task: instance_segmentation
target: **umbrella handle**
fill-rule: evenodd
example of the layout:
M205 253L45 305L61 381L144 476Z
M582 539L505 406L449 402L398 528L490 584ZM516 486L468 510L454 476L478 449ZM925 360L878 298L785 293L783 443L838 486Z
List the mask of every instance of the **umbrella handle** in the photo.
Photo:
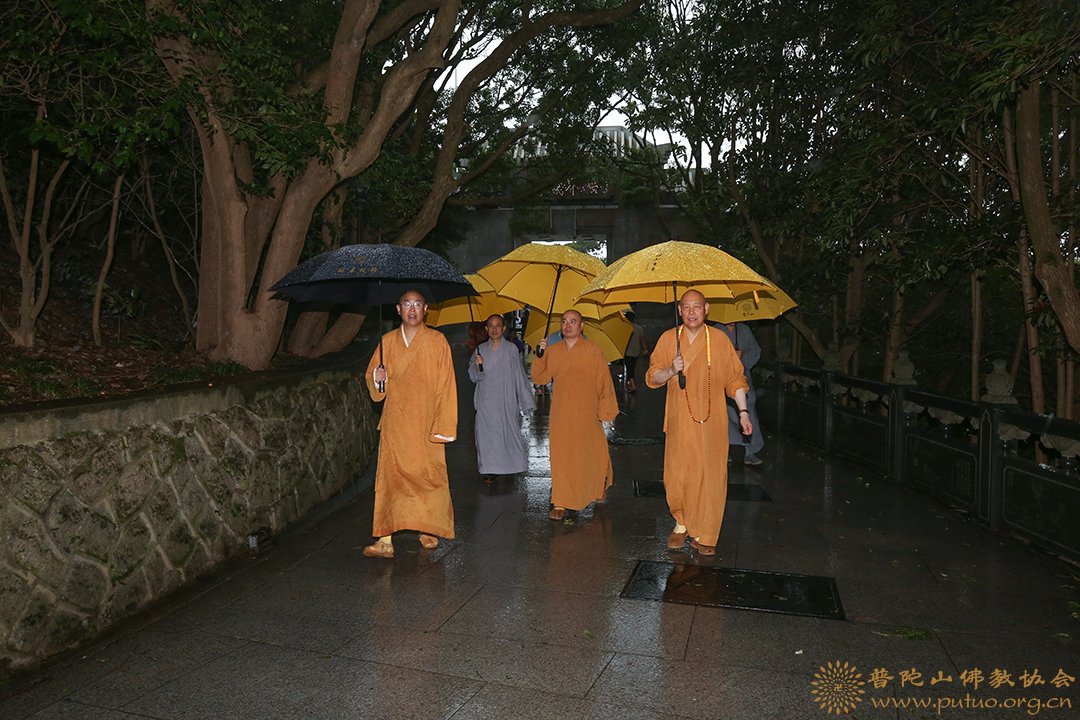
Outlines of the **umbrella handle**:
M382 341L383 337L382 332L382 305L378 304L379 324L378 330L379 334L379 363L378 368L384 368L383 361L383 345ZM385 393L385 381L377 381L376 385L378 392ZM381 277L378 282L380 295L381 294L382 284Z
M535 356L538 358L542 358L545 352L545 350L538 345L535 351Z
M683 372L679 370L678 377L678 382L680 389L685 390L686 386L686 378Z
M479 372L484 372L484 368L482 360L482 355L477 350L477 356L481 361L482 362L476 363L477 369L478 367Z

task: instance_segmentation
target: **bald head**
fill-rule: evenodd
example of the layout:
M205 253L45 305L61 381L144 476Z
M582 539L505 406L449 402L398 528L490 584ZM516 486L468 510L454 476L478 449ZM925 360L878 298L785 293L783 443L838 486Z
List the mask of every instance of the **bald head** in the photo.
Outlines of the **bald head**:
M581 313L576 310L571 309L566 311L562 314L560 331L564 339L576 339L581 335L583 324L583 319Z
M680 299L680 305L690 302L698 302L704 304L706 300L704 296L700 291L693 289L689 289L683 293Z
M688 330L695 334L704 323L708 313L709 307L703 294L699 291L691 289L686 291L680 299L678 308L681 319Z
M493 314L485 320L485 328L490 339L497 345L498 341L502 339L505 328L505 322L502 316L498 314Z
M409 290L402 294L397 305L397 311L403 322L407 326L415 328L423 323L427 307L426 301L424 297L420 292L413 290Z

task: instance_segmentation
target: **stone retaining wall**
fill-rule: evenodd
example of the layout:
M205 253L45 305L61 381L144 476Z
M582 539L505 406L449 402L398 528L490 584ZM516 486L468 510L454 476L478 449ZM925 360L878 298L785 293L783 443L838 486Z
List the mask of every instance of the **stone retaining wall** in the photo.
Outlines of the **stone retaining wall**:
M113 623L196 578L225 559L246 551L248 534L263 525L277 532L364 474L374 454L377 416L359 376L361 359L350 359L312 370L265 373L247 380L104 401L30 406L18 412L0 412L0 678L80 644Z

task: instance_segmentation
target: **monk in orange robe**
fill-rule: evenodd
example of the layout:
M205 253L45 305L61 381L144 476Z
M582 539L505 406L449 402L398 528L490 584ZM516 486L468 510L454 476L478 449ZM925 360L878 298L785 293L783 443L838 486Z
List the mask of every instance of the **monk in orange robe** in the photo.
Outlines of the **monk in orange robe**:
M397 310L402 319L401 327L383 335L382 363L378 349L369 362L365 379L372 399L385 404L379 425L380 439L376 477L373 534L378 540L363 550L366 557L393 558L392 534L400 530L418 530L421 545L428 550L437 547L439 537L454 539L454 523L445 456L445 443L455 440L457 423L456 381L449 346L443 334L425 326L426 301L419 292L410 291L401 296ZM384 391L378 388L384 382Z
M726 395L735 399L742 432L748 436L753 430L747 406L747 384L741 362L730 341L723 332L704 323L710 307L701 292L690 290L683 294L678 307L683 324L664 333L655 346L646 376L647 385L652 388L667 387L664 428L665 434L664 483L668 505L676 524L666 543L670 549L681 549L689 536L692 547L702 555L714 555L726 505L728 438ZM685 390L680 389L678 375L681 371L686 376Z
M545 353L532 362L533 383L541 386L553 380L550 420L550 458L552 481L552 508L548 515L551 520L562 520L567 509L580 510L595 501L603 501L607 488L613 483L613 470L602 422L613 420L618 414L618 406L610 373L599 346L582 336L583 319L577 310L569 310L562 315L561 326L562 341L548 346L546 337L537 346Z

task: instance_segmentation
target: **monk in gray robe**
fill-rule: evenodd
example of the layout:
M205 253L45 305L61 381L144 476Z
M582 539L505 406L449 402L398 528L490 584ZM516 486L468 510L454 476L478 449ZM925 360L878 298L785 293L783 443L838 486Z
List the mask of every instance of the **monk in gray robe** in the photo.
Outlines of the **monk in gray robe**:
M740 414L732 399L728 399L729 433L729 445L745 445L744 464L750 466L762 465L763 461L756 455L764 448L764 440L756 410L756 394L751 371L761 358L762 350L749 326L744 323L728 323L717 326L728 336L742 363L746 380L749 386L746 395L750 421L754 429L752 434L748 436L742 434Z
M526 377L519 348L504 337L505 330L503 316L493 315L484 323L489 339L479 345L470 358L468 369L470 379L474 382L475 431L479 472L486 483L490 483L495 476L522 473L527 470L527 450L520 428L521 413L532 412L535 408L532 386Z

